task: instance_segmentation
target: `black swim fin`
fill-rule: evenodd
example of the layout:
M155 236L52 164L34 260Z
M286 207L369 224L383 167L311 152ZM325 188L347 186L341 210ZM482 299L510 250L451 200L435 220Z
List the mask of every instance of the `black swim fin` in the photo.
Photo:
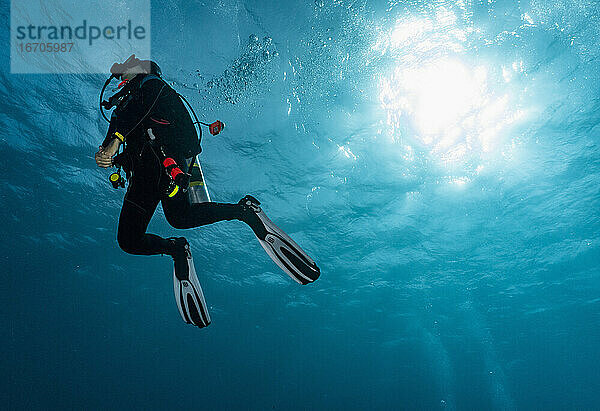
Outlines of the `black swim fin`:
M274 262L289 276L295 281L303 285L311 283L318 279L320 275L320 270L312 259L282 230L273 223L266 215L260 206L261 203L254 197L248 195L238 202L247 210L254 213L263 225L260 229L254 229L256 235L261 245Z
M208 326L211 322L210 317L201 286L197 277L189 245L185 240L185 254L182 256L174 257L175 265L173 276L174 292L178 308L182 318L186 323L195 325L201 328Z

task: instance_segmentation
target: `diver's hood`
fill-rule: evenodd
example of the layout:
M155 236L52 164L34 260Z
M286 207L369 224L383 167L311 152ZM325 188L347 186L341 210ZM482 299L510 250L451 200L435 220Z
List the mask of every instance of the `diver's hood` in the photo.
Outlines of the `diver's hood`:
M162 72L158 64L153 61L149 60L141 60L136 57L133 53L125 62L121 63L114 63L110 70L111 74L115 77L118 77L122 75L130 68L137 66L141 66L146 73L161 76Z
M143 71L147 74L152 74L161 77L162 72L158 64L150 60L141 60L136 57L133 53L124 63L114 63L110 69L111 75L106 81L100 93L100 110L103 117L107 122L111 122L105 114L104 109L108 110L115 106L120 97L123 96L123 90L113 96L107 101L103 100L104 93L109 83L115 78L119 78L130 68L138 66L141 66Z

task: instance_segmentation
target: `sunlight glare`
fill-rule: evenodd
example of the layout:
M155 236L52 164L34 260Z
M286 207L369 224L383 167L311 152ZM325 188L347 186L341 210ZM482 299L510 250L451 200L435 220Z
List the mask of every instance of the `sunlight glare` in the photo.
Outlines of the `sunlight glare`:
M515 76L523 72L523 65L520 60L492 71L485 64L469 65L465 59L463 43L472 30L457 27L457 16L446 10L437 14L435 21L430 18L421 19L413 17L397 21L392 30L382 34L373 49L391 55L396 63L389 75L379 78L379 101L387 116L387 127L393 139L399 141L403 135L423 146L442 162L448 165L470 165L474 171L484 155L500 154L500 146L504 140L502 132L506 126L513 123L522 116L523 112L511 106L513 101L507 89L503 95L495 92L489 77L492 72L504 84L511 82Z

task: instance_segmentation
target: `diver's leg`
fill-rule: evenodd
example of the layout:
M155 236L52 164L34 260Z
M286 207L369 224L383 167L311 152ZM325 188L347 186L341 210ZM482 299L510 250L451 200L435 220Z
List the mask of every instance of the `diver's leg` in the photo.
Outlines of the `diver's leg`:
M119 220L117 239L120 247L127 253L138 255L172 254L173 249L173 241L146 232L149 223L160 200L160 166L152 153L148 148L142 151L142 157L130 180L127 192L124 201Z
M119 220L117 239L122 250L130 254L139 255L155 255L165 253L169 246L168 240L153 234L145 233L153 213L158 203L157 199L153 206L144 208L126 197L121 212Z
M188 229L227 220L243 220L244 214L244 209L238 204L220 203L210 202L191 204L187 193L180 193L171 199L163 199L162 202L166 218L170 225L178 229Z
M294 280L301 284L307 284L316 280L320 275L320 270L315 263L294 241L268 218L260 206L260 202L250 195L246 196L236 204L216 203L211 202L195 204L191 204L186 193L178 193L175 197L161 200L167 221L175 228L186 229L225 220L238 220L243 221L251 227L263 248L275 263Z

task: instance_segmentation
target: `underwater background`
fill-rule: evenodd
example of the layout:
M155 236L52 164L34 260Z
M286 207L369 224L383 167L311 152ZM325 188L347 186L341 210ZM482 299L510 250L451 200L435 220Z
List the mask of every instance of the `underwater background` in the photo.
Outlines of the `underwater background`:
M270 260L243 222L224 222L186 232L213 321L205 330L183 324L174 301L171 258L128 256L116 244L116 226L124 191L115 191L107 181L109 171L96 167L93 156L108 127L98 112L98 93L106 77L99 75L10 75L9 54L9 3L2 0L0 103L1 342L2 404L10 409L511 409L597 409L600 386L600 82L600 3L586 0L322 1L152 1L152 58L161 65L165 78L191 102L202 121L223 120L227 128L215 138L204 130L202 164L213 201L236 202L248 192L260 199L268 216L290 234L318 263L323 274L316 283L303 287L293 282ZM164 236L176 235L158 208L149 230Z

